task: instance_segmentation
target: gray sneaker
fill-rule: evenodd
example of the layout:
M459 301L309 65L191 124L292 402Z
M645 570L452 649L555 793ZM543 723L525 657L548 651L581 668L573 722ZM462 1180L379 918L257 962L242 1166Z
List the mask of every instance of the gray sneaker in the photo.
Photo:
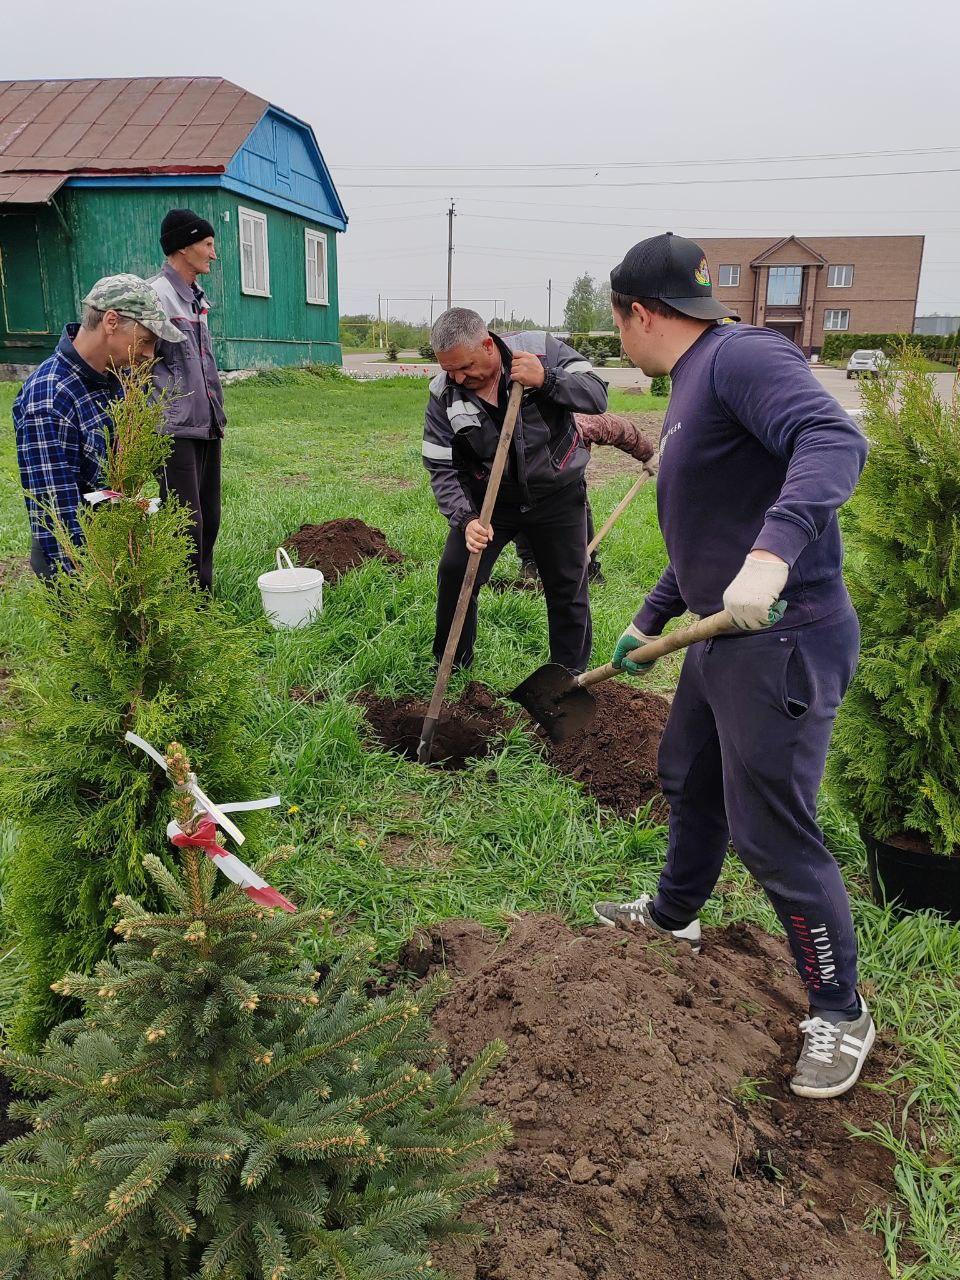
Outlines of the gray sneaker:
M695 955L701 951L701 929L699 919L694 919L689 925L677 930L666 929L655 921L650 913L650 906L653 900L650 894L642 894L636 901L621 903L610 901L601 901L594 904L593 913L598 922L605 926L629 929L647 928L688 945Z
M804 1039L796 1070L790 1084L791 1091L800 1096L817 1099L831 1098L843 1094L855 1084L875 1039L875 1027L871 1016L861 996L862 1013L858 1019L834 1024L819 1017L808 1018L799 1024Z

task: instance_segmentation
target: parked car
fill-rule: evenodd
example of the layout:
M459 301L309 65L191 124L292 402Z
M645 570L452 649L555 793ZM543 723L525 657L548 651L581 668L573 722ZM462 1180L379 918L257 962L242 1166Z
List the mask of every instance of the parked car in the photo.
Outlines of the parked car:
M881 350L862 349L854 352L849 359L846 368L846 375L848 379L856 377L869 376L876 377L887 360L885 353Z

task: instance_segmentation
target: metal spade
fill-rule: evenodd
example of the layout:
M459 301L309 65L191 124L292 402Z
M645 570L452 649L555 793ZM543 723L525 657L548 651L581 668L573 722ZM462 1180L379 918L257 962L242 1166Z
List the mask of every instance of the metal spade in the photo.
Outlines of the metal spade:
M561 743L590 726L596 711L596 700L588 690L591 686L624 673L609 663L576 676L562 665L552 663L539 667L508 695L526 710L534 721L542 727L552 742ZM651 661L700 641L736 631L729 613L722 611L675 630L668 635L659 637L631 653L631 660L640 662Z

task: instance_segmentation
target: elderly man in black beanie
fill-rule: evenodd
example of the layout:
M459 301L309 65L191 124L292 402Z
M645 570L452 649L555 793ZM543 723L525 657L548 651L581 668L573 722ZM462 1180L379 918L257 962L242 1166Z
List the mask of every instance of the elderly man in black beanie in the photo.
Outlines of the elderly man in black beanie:
M171 209L161 223L160 243L167 260L161 271L150 280L171 323L184 334L185 341L178 345L161 341L157 343L156 386L170 395L163 428L174 438L173 448L160 479L162 497L172 492L192 513L193 565L199 586L208 592L212 588L214 544L219 530L221 506L221 444L226 420L221 386L206 319L211 305L196 279L209 273L216 256L214 226L189 209Z

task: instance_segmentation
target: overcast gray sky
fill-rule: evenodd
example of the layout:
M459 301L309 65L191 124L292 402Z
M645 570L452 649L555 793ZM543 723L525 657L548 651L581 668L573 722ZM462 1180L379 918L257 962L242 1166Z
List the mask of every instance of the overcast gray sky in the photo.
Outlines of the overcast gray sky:
M376 311L378 292L390 300L391 315L427 315L430 295L446 296L446 205L456 198L454 295L487 314L504 309L546 320L546 279L554 279L553 322L560 320L568 286L583 269L603 277L632 242L666 228L687 234L926 234L919 310L960 312L960 136L957 102L960 7L955 0L640 0L588 4L569 0L414 0L353 4L314 0L208 0L203 5L103 6L96 13L72 0L37 0L17 8L16 34L0 48L0 78L221 74L312 123L351 219L340 245L341 311Z

